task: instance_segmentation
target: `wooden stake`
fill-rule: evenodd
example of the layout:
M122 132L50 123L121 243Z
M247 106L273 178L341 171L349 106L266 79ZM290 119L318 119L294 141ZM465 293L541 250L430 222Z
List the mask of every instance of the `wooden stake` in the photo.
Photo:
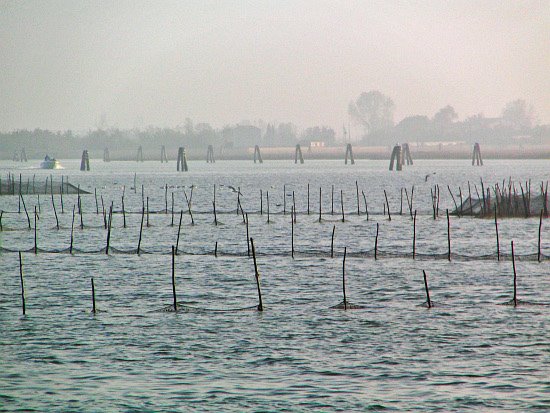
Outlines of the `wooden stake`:
M215 242L215 247L214 254L217 259L218 244L218 241Z
M427 299L427 303L429 309L430 307L431 309L432 305L429 293L428 283L427 282L427 278L425 270L423 270L423 272L424 282Z
M57 214L54 200L53 193L52 191L51 197L52 205L56 221L56 227L58 231L59 229L59 223Z
M291 220L291 255L294 260L294 220L292 216L294 213L293 209L292 211Z
M343 205L343 191L341 190L340 192L341 206L342 222L345 222L344 203Z
M263 215L263 192L261 188L260 191L260 215Z
M497 214L497 210L495 205L495 211L494 217L495 225L496 237L497 255L497 261L500 261L500 253L499 236L498 225Z
M31 228L31 224L29 215L25 204L24 199L21 193L19 193L19 196L24 208L25 213L27 218L28 224L29 231Z
M309 216L310 212L310 185L308 181L307 188L307 213Z
M255 276L257 287L259 303L257 307L258 312L259 311L263 311L263 307L261 291L260 282L260 275L258 269L256 258L255 249L254 245L253 238L250 238L250 241L252 250L255 273Z
M541 260L541 234L543 218L543 212L545 212L541 209L539 222L538 239L538 250L537 259L539 263Z
M331 194L331 215L334 215L334 185L332 185Z
M365 212L367 217L367 221L369 221L368 205L367 202L366 197L364 191L362 191L362 195L364 200L365 206Z
M126 218L125 211L124 194L121 198L122 211L123 215L123 228L126 228Z
M140 253L140 249L142 237L143 227L145 211L145 210L142 206L142 212L140 228L137 251L138 256Z
M173 304L174 312L177 312L177 298L176 294L175 277L175 249L173 245L172 246L172 252L171 256L172 260L172 284L173 300Z
M24 282L23 275L23 264L21 251L19 251L19 265L20 279L21 289L22 309L23 315L27 314L26 313L25 294Z
M270 222L270 212L269 195L269 191L266 191L267 208L267 216L268 216L267 221L268 225Z
M150 213L149 215L149 197L147 197L146 200L146 209L147 215L146 226L148 227L150 226L149 217Z
M174 192L171 192L171 224L170 226L174 227Z
M111 204L109 213L108 228L106 246L106 255L108 255L109 251L110 241L111 229L112 225L113 205Z
M247 254L249 258L250 256L250 251L249 234L249 229L248 214L245 214L246 220L245 218L246 223L246 227L247 241Z
M377 223L376 226L376 233L375 242L374 257L376 261L377 259L377 247L378 243L379 227L379 223Z
M36 205L34 208L34 253L37 254L37 214Z
M415 209L414 213L413 222L413 259L415 259L416 247L415 249L416 237L416 220L417 212Z
M96 209L96 215L99 214L98 202L97 195L97 191L95 187L94 189L94 193Z
M347 301L345 283L345 264L347 252L347 247L345 247L344 250L343 262L342 267L342 282L343 292L344 310L347 310Z
M513 241L511 241L511 245L512 259L514 278L513 283L513 297L514 307L518 306L517 305L517 278L515 262L514 245Z
M385 189L384 192L387 208L389 221L391 221L391 216L389 204L386 191Z
M92 276L91 280L92 298L92 302L93 306L92 309L92 313L96 314L96 306L95 295L95 291L94 280Z
M450 226L450 222L449 213L448 209L446 209L447 223L448 249L448 260L451 261L451 243Z
M178 229L176 244L176 256L178 253L178 249L180 237L181 226L183 214L183 210L180 211L180 215Z
M320 187L319 190L319 223L321 222L322 214L322 187Z
M335 257L334 256L334 242L335 228L335 224L333 227L331 239L331 258Z
M70 254L72 254L73 247L74 233L74 229L75 211L75 206L73 203L72 220L71 228L70 245Z

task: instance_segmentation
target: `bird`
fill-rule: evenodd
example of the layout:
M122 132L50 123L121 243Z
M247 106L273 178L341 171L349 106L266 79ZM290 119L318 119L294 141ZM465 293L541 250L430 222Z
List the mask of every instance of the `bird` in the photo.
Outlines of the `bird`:
M237 193L242 196L242 193L234 187L230 185L226 186L231 190L233 191L231 192Z
M435 175L436 173L437 172L432 172L434 173L428 174L425 176L425 181L426 183L428 179L431 175Z

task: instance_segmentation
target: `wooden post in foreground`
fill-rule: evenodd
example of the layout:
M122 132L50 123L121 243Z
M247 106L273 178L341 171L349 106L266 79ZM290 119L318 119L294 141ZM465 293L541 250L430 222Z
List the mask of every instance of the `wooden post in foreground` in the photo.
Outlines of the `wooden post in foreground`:
M427 299L427 303L429 309L430 307L431 309L432 305L429 293L428 283L427 282L427 278L425 270L423 270L423 272L424 282Z
M20 250L19 252L19 268L20 276L21 290L22 306L22 310L24 316L26 314L25 293L23 275L23 268L22 255Z
M260 275L258 269L256 258L255 249L254 245L253 238L250 238L250 241L252 250L255 273L255 276L257 287L259 302L257 309L259 311L263 311L263 305L261 292L260 281Z

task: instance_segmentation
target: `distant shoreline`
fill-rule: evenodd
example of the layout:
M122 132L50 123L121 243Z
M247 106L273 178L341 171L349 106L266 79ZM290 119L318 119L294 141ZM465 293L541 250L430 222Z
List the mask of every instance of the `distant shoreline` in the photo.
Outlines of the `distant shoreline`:
M481 151L483 159L550 159L550 145L508 145L481 145ZM472 159L473 146L462 144L443 143L441 144L410 144L412 159ZM345 145L341 146L321 147L314 148L302 147L303 160L345 160ZM379 160L390 159L392 147L388 146L356 146L352 144L354 157L357 160ZM216 160L253 160L254 147L247 148L225 149L221 151L218 147L214 149ZM295 152L295 147L260 147L263 160L294 160ZM110 150L110 157L111 161L136 161L137 146L126 150ZM206 148L197 149L186 148L187 160L206 160ZM160 144L159 151L143 150L144 160L153 161L160 160ZM103 158L103 150L89 150L90 158L95 160ZM177 152L168 150L168 160L175 161ZM71 153L72 156L64 157L57 157L61 160L66 159L80 159L80 155ZM0 156L3 160L11 160L10 153L3 152ZM47 154L55 157L55 150ZM31 157L36 159L36 155Z

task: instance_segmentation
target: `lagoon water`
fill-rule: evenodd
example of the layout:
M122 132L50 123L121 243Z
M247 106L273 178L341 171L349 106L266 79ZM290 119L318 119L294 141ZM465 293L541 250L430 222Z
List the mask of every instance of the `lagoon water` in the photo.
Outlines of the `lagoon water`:
M509 178L518 183L531 179L533 195L540 193L540 183L549 178L547 161L487 160L484 167L472 167L469 161L419 161L399 173L387 171L387 162L363 160L347 166L341 161L309 161L299 166L290 161L267 161L261 165L243 161L189 162L190 172L176 173L174 164L92 161L90 172L79 172L79 161L61 161L66 170L46 171L7 161L0 162L0 177L5 180L8 173L41 183L51 175L58 186L62 175L91 194L81 196L83 229L80 214L75 217L73 253L69 253L72 211L78 196L65 194L62 214L59 194L53 197L61 226L58 231L49 195L41 194L37 230L37 255L34 251L34 236L17 196L0 196L3 230L0 234L0 411L8 411L348 411L550 411L550 228L542 222L542 262L537 262L539 218L499 220L501 260L497 262L494 220L451 216L452 258L448 262L446 209L455 209L447 185L457 197L459 185L466 195L468 185L493 184ZM237 210L237 195L228 186L241 187L241 204L249 219L249 232L256 245L265 312L254 311L258 301L252 259L248 257L246 226ZM181 307L177 313L158 311L172 303L170 247L176 243L180 210L184 210L176 264L177 297ZM417 210L416 259L412 260L412 222L405 199L401 208L400 189L414 186L413 209ZM342 254L347 247L346 282L348 300L365 308L345 311L329 309L342 301ZM106 235L100 201L114 209L109 255L105 253ZM509 249L513 239L516 255L519 306L503 305L512 299L513 272ZM149 227L145 218L140 255L136 254L142 210L141 185L149 202ZM18 250L22 251L26 296L26 316L21 314ZM430 188L440 186L440 216L433 220ZM291 257L291 212L293 191L296 204L295 257ZM426 309L422 269L427 272L434 308ZM23 195L33 225L37 195ZM91 314L90 277L94 277L98 314ZM187 211L184 189L189 197L193 184L193 223ZM361 192L358 216L355 180L368 201L368 220ZM215 225L211 207L215 183L219 226ZM378 260L374 260L375 224L379 223ZM126 229L120 212L123 187L125 191ZM335 225L335 258L330 258L331 232ZM391 222L384 213L384 189L390 205ZM340 189L344 198L345 222L341 221ZM322 222L318 223L320 186L322 190ZM310 215L307 211L307 183L310 187ZM270 220L267 224L267 190L270 198ZM263 211L260 215L260 189L263 194ZM330 198L334 184L334 215ZM218 241L218 258L213 252ZM97 215L94 188L98 197ZM174 192L174 219L171 213Z

